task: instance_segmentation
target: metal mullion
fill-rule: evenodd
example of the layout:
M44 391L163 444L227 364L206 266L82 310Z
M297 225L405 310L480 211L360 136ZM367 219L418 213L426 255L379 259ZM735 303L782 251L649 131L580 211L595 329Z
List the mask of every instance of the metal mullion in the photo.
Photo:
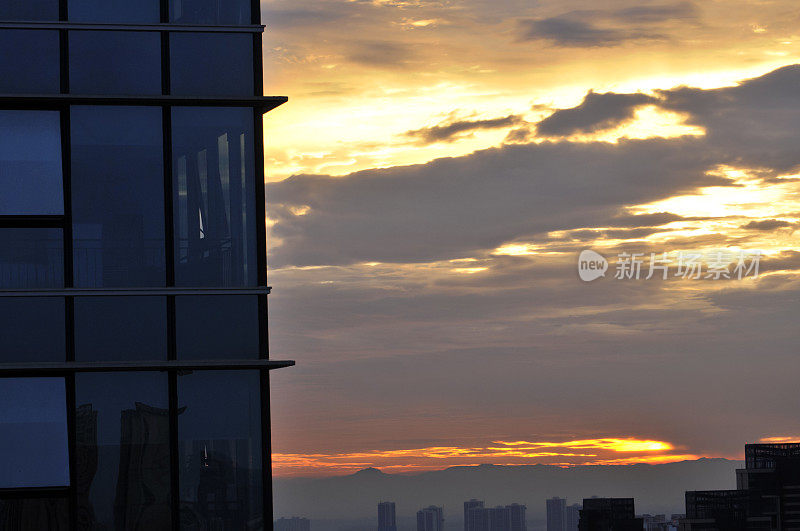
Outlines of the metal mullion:
M54 228L63 229L65 223L63 214L53 216L0 216L0 228Z
M173 531L179 531L180 527L180 504L179 481L179 456L178 433L178 401L177 378L177 371L171 369L168 373L169 415L170 474L171 496L171 526Z
M75 373L70 373L65 376L68 437L69 472L70 482L69 513L70 529L77 530L78 523L77 490L77 458L76 454L77 442L76 415L76 410L77 406L76 402Z
M269 370L261 370L260 375L261 419L262 473L263 510L264 530L273 530L273 502L271 446L271 423L270 400L270 391Z

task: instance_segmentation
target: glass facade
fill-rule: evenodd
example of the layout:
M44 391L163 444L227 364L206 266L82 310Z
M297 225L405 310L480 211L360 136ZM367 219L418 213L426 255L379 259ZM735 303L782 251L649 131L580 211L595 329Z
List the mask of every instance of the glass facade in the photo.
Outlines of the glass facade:
M0 65L8 75L0 79L0 530L255 530L269 528L272 520L268 401L269 371L292 363L267 359L267 297L262 115L286 99L261 95L261 26L249 0L5 0L0 3L0 44L5 50Z
M78 474L76 488L81 522L89 529L126 529L148 531L169 530L171 525L170 490L169 406L167 377L164 373L137 372L133 373L102 373L80 374L76 375L76 450Z
M6 53L0 54L0 70L4 73L0 78L0 93L34 93L45 94L58 93L60 89L60 79L59 60L60 48L58 31L50 30L29 31L25 30L5 30L0 33L0 50L15 50L15 53ZM36 57L36 61L31 61L29 57Z
M1 378L0 383L2 390L0 394L0 488L65 486L69 484L69 468L67 432L67 416L65 382L63 378Z
M256 249L251 243L256 239L253 140L253 115L248 109L228 108L197 108L183 107L172 110L173 184L176 278L176 284L183 286L256 286Z
M260 418L260 387L257 373L234 371L204 371L180 376L178 380L178 402L182 412L179 416L178 434L179 440L181 528L193 530L218 529L250 529L257 527L262 516L262 494Z
M161 53L161 43L160 34L153 32L111 31L72 31L69 35L69 74L70 92L76 94L103 94L148 95L161 94L162 90L160 57ZM128 5L139 5L129 1Z
M165 285L164 179L161 110L153 107L87 106L72 106L71 111L72 213L73 225L75 285L79 287L140 287Z
M41 111L0 110L0 185L2 189L0 196L0 215L54 215L63 214L62 158L60 116L58 112Z

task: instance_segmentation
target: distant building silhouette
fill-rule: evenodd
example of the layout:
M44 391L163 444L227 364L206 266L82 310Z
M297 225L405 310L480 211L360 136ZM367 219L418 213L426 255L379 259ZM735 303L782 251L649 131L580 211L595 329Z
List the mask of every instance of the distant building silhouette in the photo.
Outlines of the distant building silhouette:
M557 497L553 497L553 498L546 500L547 520L547 531L565 531L565 513L566 499Z
M473 509L482 509L484 506L484 502L476 499L471 499L464 502L464 531L486 531L483 527L478 526L478 523L475 518L482 514L480 511L470 511Z
M274 531L310 531L311 528L309 519L299 517L283 518L284 517L278 519L275 523Z
M510 512L508 507L500 506L486 509L488 516L488 523L489 531L510 531Z
M417 531L443 531L444 526L443 509L442 507L430 506L417 511Z
M526 512L527 506L515 503L505 507L509 513L509 531L527 531Z
M580 511L579 531L641 531L643 527L643 520L635 517L634 498L588 498L583 500L583 507Z
M686 519L682 521L680 529L687 531L720 531L783 530L800 529L800 443L779 444L749 444L745 446L746 468L736 470L737 490L691 491L686 492Z
M378 531L397 531L396 520L396 506L394 502L380 502L378 505Z
M580 516L581 504L575 504L565 506L564 511L564 531L578 531L579 522Z
M478 505L473 506L464 510L467 514L467 531L489 531L489 509L484 507L482 502Z

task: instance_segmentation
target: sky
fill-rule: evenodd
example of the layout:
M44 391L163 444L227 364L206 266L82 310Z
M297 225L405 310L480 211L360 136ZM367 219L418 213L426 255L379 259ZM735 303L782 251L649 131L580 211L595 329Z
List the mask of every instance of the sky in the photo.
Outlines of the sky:
M800 7L789 1L763 1L397 0L263 0L265 91L290 101L265 116L271 358L297 360L297 366L272 373L273 456L275 476L338 476L371 466L403 474L473 464L593 464L656 463L703 457L742 457L744 443L800 437L796 316L800 292L800 251L796 246L800 215ZM578 276L578 255L589 248L609 260L606 275L587 283ZM681 267L694 256L704 269L699 279ZM629 266L638 263L642 273L638 280Z

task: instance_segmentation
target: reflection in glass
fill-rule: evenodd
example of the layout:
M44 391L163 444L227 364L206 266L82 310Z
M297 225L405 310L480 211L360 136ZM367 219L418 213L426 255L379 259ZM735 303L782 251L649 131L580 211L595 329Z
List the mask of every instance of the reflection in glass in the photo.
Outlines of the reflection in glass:
M65 383L63 378L0 378L0 488L69 486L69 475Z
M179 415L179 483L181 519L181 528L189 530L224 529L261 529L263 525L259 375L257 371L201 371L178 377L178 403L180 408L185 408Z
M75 297L75 358L80 361L119 361L142 360L166 360L167 341L166 322L167 322L165 297L149 296L133 296L125 297Z
M155 32L107 31L70 31L69 36L69 76L70 92L74 94L114 94L118 95L161 94L161 53L160 34Z
M172 110L173 178L176 284L182 286L216 287L225 286L254 286L257 281L256 261L253 123L252 110L241 108L219 108L179 107Z
M59 18L59 0L3 0L0 4L0 20L7 21L57 21Z
M170 529L170 463L167 376L163 373L137 372L133 373L80 373L76 375L76 448L78 519L83 529L111 529L137 531L157 531Z
M54 215L63 214L63 200L60 117L58 111L32 111L0 110L0 215Z
M0 497L0 529L7 531L32 531L36 530L59 531L65 531L69 530L68 521L68 501L66 497L26 497L12 496L5 498Z
M66 361L65 327L65 308L63 298L53 297L0 297L0 363L23 362L51 362Z
M72 192L75 287L158 287L165 285L163 171L161 109L150 107L71 106Z
M170 0L169 6L170 10L170 22L184 24L229 25L251 25L251 0Z
M61 229L53 228L0 228L0 289L48 289L62 288L64 283L63 266L63 242Z
M58 30L24 30L2 29L0 33L0 49L7 51L13 49L14 53L0 53L0 70L3 74L0 78L0 93L15 94L23 93L32 94L51 94L60 92L59 43ZM0 20L9 20L1 15ZM4 0L0 6L6 4ZM0 7L1 14L4 7Z
M177 351L179 359L228 359L259 358L258 296L249 295L216 295L212 296L176 296L176 321Z
M160 6L159 0L69 0L68 5L69 22L133 23L160 23Z
M219 96L254 96L253 38L251 34L239 33L209 33L175 32L170 35L171 93L175 95Z

